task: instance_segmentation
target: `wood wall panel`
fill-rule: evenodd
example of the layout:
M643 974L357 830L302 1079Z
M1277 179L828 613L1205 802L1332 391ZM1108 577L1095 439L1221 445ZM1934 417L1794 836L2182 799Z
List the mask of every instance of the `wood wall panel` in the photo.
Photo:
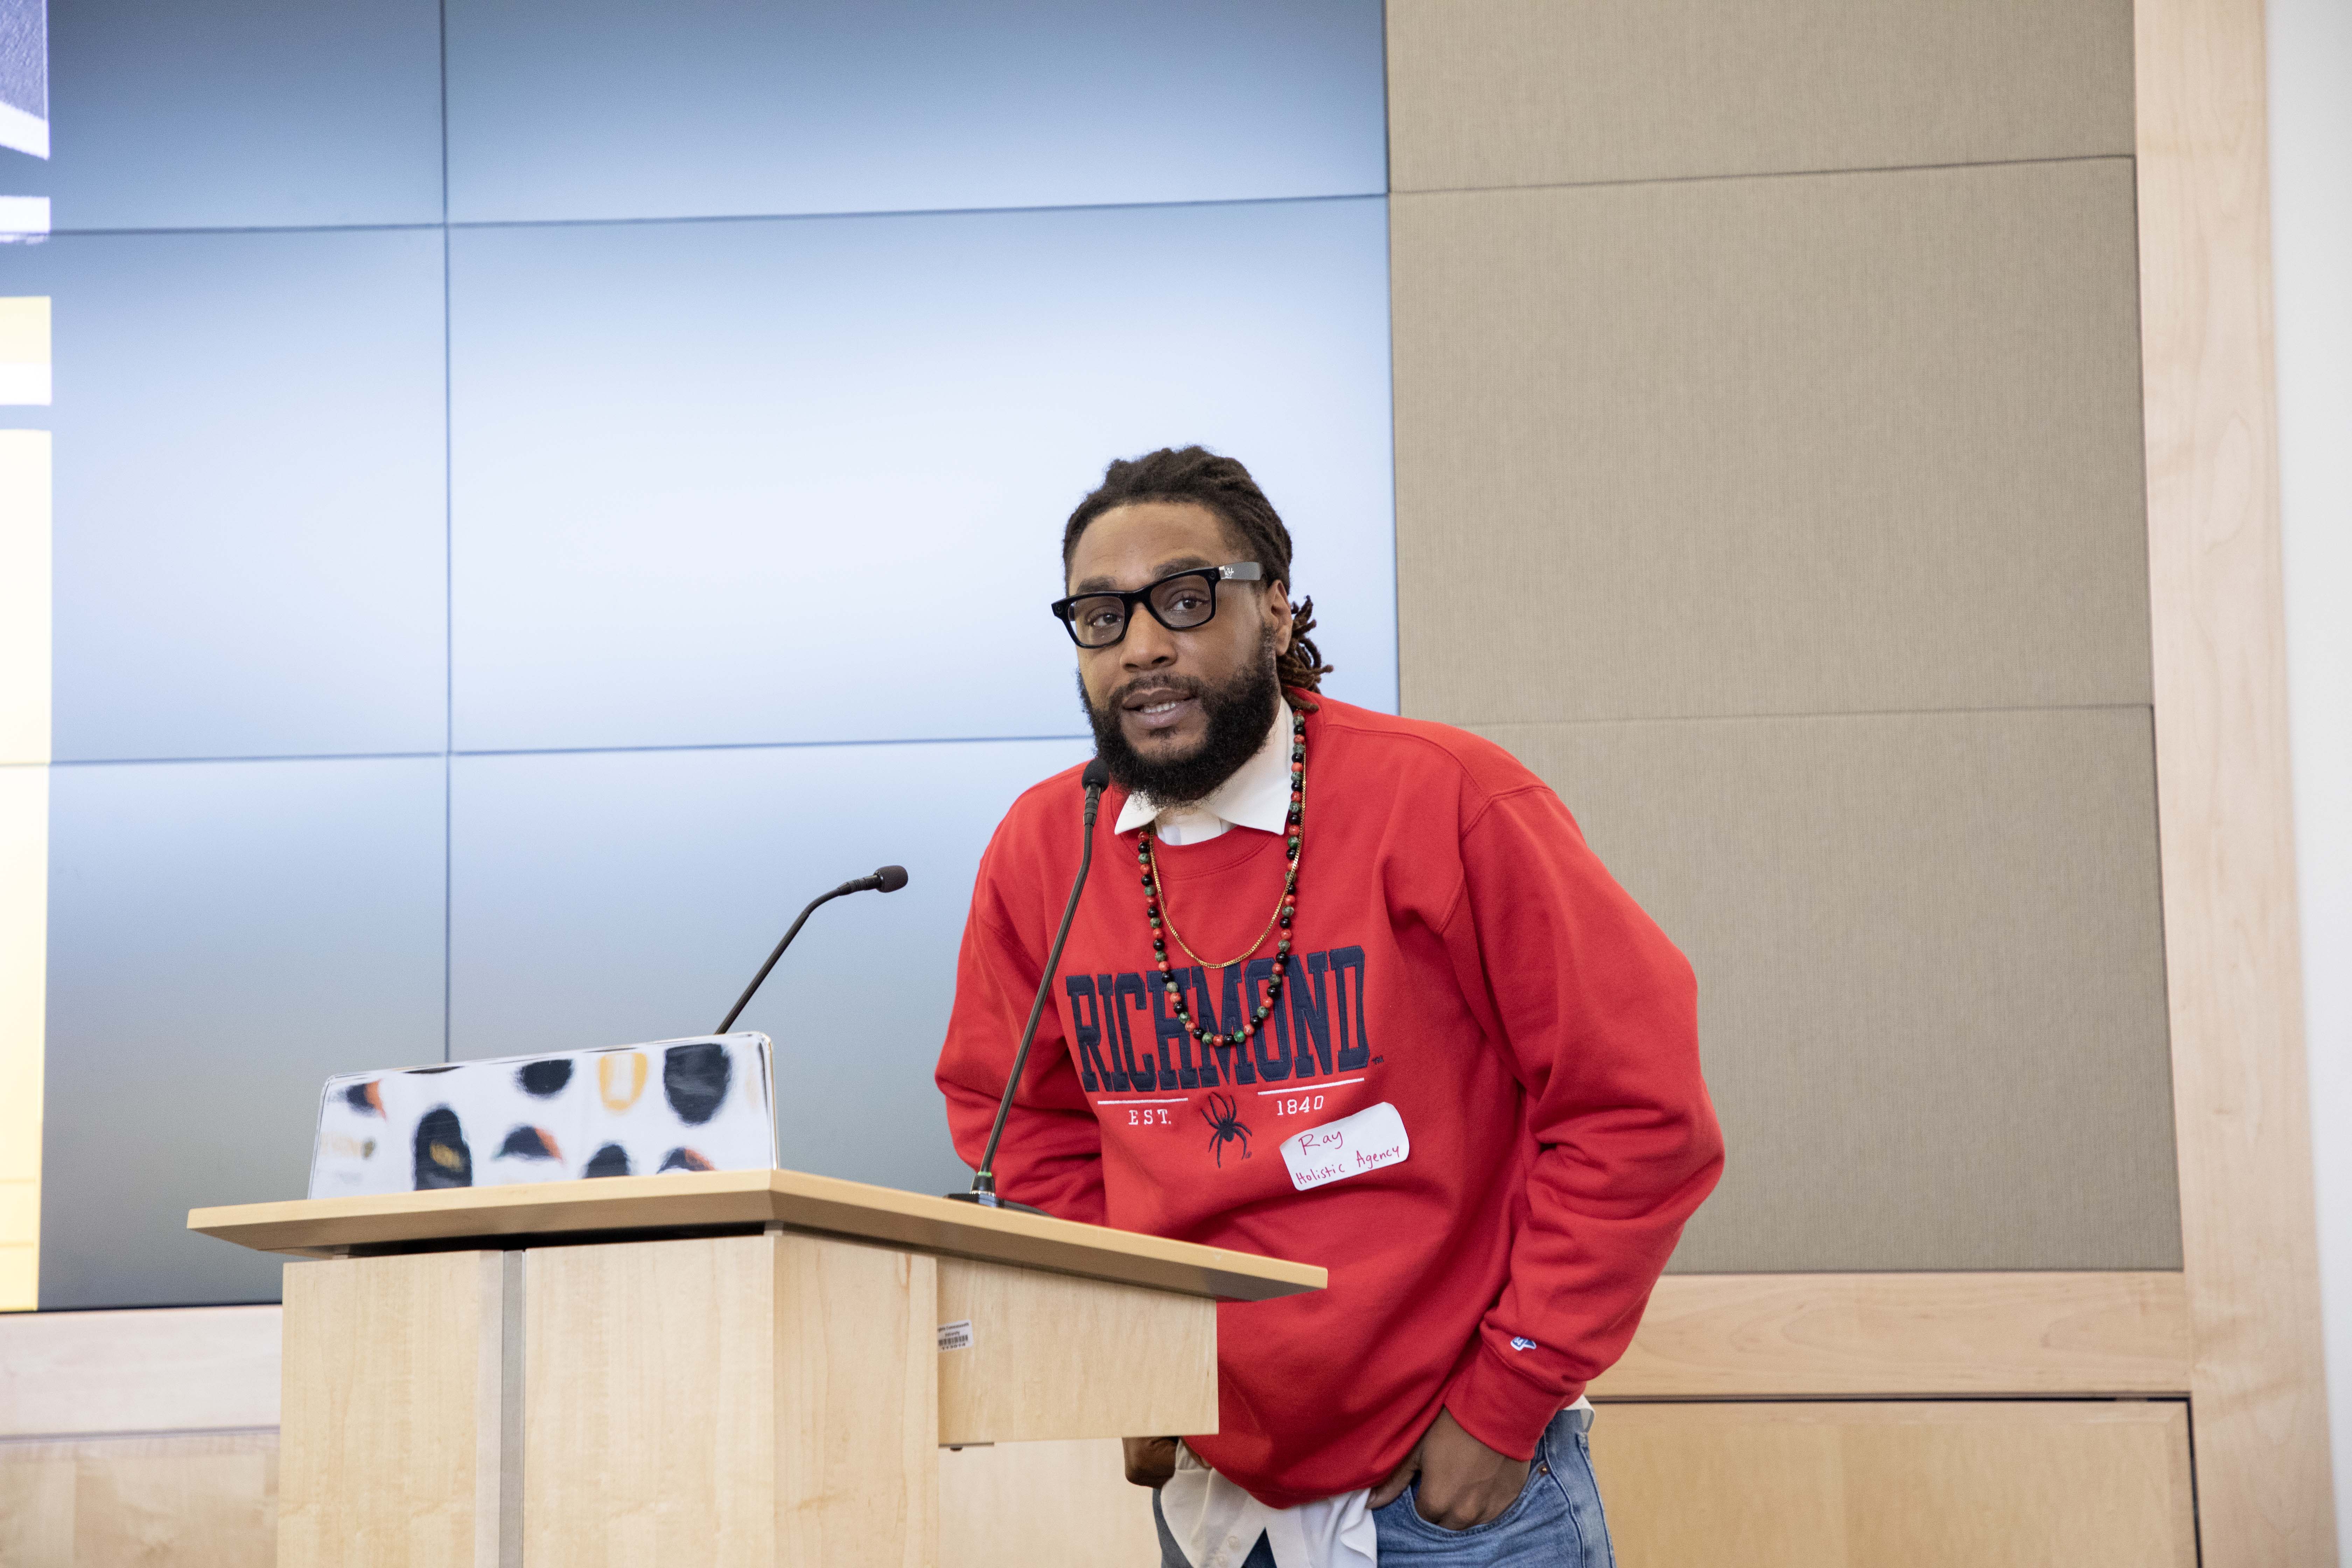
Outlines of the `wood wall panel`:
M1673 1267L1699 1272L2178 1268L2179 1262L2148 721L2145 710L2115 709L1482 727L1559 790L1604 862L1692 960L1698 976L1702 1058L1730 1153L1720 1187L1689 1225Z
M1621 1399L1922 1395L2184 1394L2190 1386L2191 1349L2186 1287L2179 1273L1982 1273L1939 1274L1669 1275L1659 1282L1627 1354L1591 1387L1593 1397Z
M1395 197L1392 205L1400 671L1404 710L1459 723L2147 703L2149 687L2130 163L2122 159L1993 168Z
M2122 0L1390 0L1387 11L1392 189L1409 191L2000 162L2129 153L2132 145L2131 5Z
M2137 11L2138 194L2157 768L2162 800L2164 898L2186 1265L2195 1339L2200 1527L2208 1568L2336 1563L2301 995L2279 530L2263 20L2261 0L2142 0Z
M268 1568L276 1562L278 1438L274 1431L51 1441L0 1441L0 1565L9 1568Z
M1737 1563L1742 1568L2193 1568L2197 1563L2187 1406L2179 1402L2057 1401L2032 1403L1610 1405L1600 1409L1590 1441L1619 1563L1627 1568Z
M276 1305L96 1311L59 1311L0 1317L0 1437L277 1426L279 1417L281 1310Z

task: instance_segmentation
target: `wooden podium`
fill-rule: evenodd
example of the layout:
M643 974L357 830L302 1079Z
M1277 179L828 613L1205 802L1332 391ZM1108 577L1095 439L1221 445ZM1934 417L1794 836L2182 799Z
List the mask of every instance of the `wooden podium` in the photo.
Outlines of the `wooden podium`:
M942 1445L1210 1431L1217 1425L1215 1302L1260 1300L1324 1287L1323 1268L790 1172L672 1174L194 1209L190 1229L302 1260L286 1265L278 1568L557 1568L682 1564L929 1568L938 1557L938 1449Z

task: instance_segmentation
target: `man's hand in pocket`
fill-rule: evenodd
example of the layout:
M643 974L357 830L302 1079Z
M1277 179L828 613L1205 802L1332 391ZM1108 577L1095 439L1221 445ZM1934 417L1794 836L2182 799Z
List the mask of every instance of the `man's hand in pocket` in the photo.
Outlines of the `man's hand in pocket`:
M1131 1437L1123 1439L1126 1478L1131 1484L1156 1489L1164 1485L1174 1474L1178 1439L1173 1436L1158 1437Z
M1521 1494L1528 1479L1529 1464L1496 1452L1472 1436L1447 1412L1443 1410L1402 1466L1370 1497L1370 1506L1377 1510L1396 1500L1417 1477L1416 1512L1427 1521L1448 1530L1464 1531L1499 1517ZM1130 1456L1130 1477L1135 1464Z

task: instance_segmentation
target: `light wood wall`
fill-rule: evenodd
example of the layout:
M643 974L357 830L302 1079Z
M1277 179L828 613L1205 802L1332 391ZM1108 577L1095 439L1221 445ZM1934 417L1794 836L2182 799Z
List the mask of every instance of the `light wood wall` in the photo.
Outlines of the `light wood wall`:
M2336 1561L2320 1325L2288 751L2273 345L2264 30L2261 0L2141 0L2137 14L2137 175L2158 782L2162 799L2164 908L2188 1298L2192 1323L2200 1531L2208 1565L2332 1564Z
M1591 1441L1618 1560L1626 1568L1666 1568L1737 1562L1760 1568L1852 1568L1994 1562L2064 1568L2186 1568L2195 1562L2186 1410L2180 1402L1602 1404ZM277 1435L268 1431L0 1445L0 1564L9 1568L268 1568L276 1561ZM940 1454L940 1568L1147 1568L1159 1555L1148 1493L1125 1482L1114 1438L970 1447Z
M1843 1540L1887 1542L1894 1502L1842 1457L1901 1412L1936 1415L1918 1394L1969 1394L1990 1409L2055 1412L2092 1428L2168 1396L2176 1412L2192 1380L2188 1300L2178 1273L1673 1276L1664 1281L1629 1354L1593 1390L1605 1407L1594 1438L1621 1544L1665 1542L1674 1551L1622 1555L1627 1564L1738 1560L1756 1486L1787 1472L1835 1485L1765 1521L1782 1539L1836 1511ZM281 1313L273 1307L47 1314L0 1318L0 1568L110 1568L118 1563L192 1561L221 1568L267 1568L276 1558ZM1116 1438L949 1448L938 1456L942 1568L1148 1563L1154 1551L1149 1495L1125 1483ZM1724 1394L1801 1401L1759 1435L1780 1466L1732 1482L1715 1507L1712 1471L1748 1415L1706 1401ZM486 1281L467 1279L467 1255L450 1255L437 1341L469 1342L460 1359L478 1365ZM2084 1458L2073 1500L2095 1511L2148 1507L2145 1474L2112 1456ZM1979 1426L1953 1449L2003 1495L2031 1494L2050 1435L2025 1444L2008 1471L1979 1451L1990 1438ZM450 1387L437 1431L458 1465L470 1455L467 1387ZM1018 1323L990 1324L985 1302L967 1289L948 1295L946 1311L976 1314L991 1343L1021 1335ZM1890 1427L1896 1452L1927 1453L1941 1438ZM2018 1539L2063 1545L2066 1528L2042 1521ZM1685 1556L1700 1524L1717 1531L1708 1551ZM331 1357L335 1342L320 1341L286 1353ZM302 1475L289 1474L286 1506L301 1509ZM1923 1552L1942 1515L1918 1513ZM1684 1474L1669 1459L1687 1441L1694 1468ZM610 1248L583 1248L569 1261L584 1266ZM2132 1541L2169 1526L2141 1518ZM352 1428L341 1440L363 1447L371 1434ZM2114 1394L2142 1401L2115 1415Z
M178 1568L268 1568L276 1555L280 1312L275 1306L0 1316L0 1568L126 1568L137 1564L172 1564Z
M278 1436L274 1430L0 1443L0 1564L7 1568L268 1568L276 1561Z
M1592 1458L1622 1568L1688 1568L1736 1563L1746 1568L2194 1568L2197 1559L2188 1413L2182 1402L1614 1405L1601 1409L1591 1434Z

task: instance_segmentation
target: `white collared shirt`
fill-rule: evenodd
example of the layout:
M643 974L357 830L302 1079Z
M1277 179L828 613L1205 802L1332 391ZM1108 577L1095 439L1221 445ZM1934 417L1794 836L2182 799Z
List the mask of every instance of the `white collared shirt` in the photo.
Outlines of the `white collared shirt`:
M1188 1563L1195 1568L1240 1568L1261 1534L1265 1535L1277 1568L1378 1568L1377 1529L1369 1507L1369 1489L1309 1501L1289 1509L1273 1509L1206 1465L1188 1446L1179 1442L1175 1471L1160 1490L1160 1515Z
M1290 793L1287 742L1294 720L1286 700L1278 697L1274 721L1263 744L1225 782L1198 802L1161 805L1139 794L1130 794L1122 806L1113 832L1118 836L1152 823L1159 841L1176 847L1217 837L1235 825L1278 836L1287 823Z

